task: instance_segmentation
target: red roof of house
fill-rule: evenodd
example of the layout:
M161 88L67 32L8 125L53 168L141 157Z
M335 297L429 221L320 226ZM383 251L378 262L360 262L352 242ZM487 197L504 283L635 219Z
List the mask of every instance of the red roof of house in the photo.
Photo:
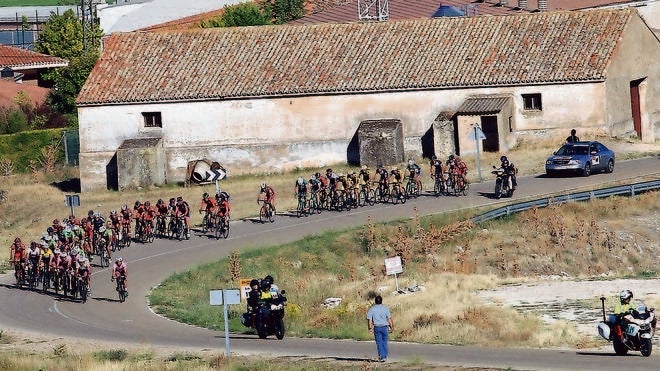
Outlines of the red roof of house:
M68 65L68 62L64 59L34 52L32 51L0 44L0 69L7 67L9 67L15 70L39 68L63 67Z
M587 81L603 81L610 61L627 24L638 13L631 8L602 10L529 13L497 17L487 16L421 19L383 22L327 23L313 25L244 27L116 34L107 38L102 56L92 71L76 101L81 105L176 101L317 94L343 94L373 91L388 91Z
M34 85L24 84L18 84L11 80L0 79L0 107L13 107L17 108L14 99L20 91L24 91L32 100L36 106L43 104L50 89Z

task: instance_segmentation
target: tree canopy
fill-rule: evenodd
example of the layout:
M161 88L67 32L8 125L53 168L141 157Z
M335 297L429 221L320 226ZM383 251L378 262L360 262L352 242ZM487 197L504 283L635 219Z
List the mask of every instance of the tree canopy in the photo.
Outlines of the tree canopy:
M248 2L229 6L226 6L222 15L216 18L202 22L201 26L204 28L221 27L230 27L247 26L266 25L271 23L269 17L262 13L258 5L252 2Z

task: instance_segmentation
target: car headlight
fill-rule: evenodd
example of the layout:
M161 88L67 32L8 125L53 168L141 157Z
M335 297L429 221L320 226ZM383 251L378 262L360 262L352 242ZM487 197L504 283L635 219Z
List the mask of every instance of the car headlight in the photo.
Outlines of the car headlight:
M571 165L579 165L583 162L581 160L577 159L574 159L570 160L568 164Z
M552 160L548 159L545 164L547 165L551 165L552 164Z

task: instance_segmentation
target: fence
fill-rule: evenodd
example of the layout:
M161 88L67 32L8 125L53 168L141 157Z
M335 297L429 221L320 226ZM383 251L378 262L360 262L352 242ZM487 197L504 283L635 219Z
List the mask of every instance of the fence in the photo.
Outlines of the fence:
M539 199L531 201L509 205L492 210L471 219L475 224L509 215L527 210L535 207L540 208L563 203L582 201L586 201L598 198L604 198L619 195L628 195L633 196L638 193L660 189L660 180L656 180L628 185L607 188L589 191L579 192Z

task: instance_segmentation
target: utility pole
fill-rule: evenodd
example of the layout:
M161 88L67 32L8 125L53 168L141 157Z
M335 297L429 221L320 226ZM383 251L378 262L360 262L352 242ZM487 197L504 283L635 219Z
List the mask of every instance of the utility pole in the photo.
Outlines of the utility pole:
M87 52L96 48L99 40L96 40L95 27L98 21L97 12L97 5L103 1L101 0L81 0L80 3L83 37L83 50Z

